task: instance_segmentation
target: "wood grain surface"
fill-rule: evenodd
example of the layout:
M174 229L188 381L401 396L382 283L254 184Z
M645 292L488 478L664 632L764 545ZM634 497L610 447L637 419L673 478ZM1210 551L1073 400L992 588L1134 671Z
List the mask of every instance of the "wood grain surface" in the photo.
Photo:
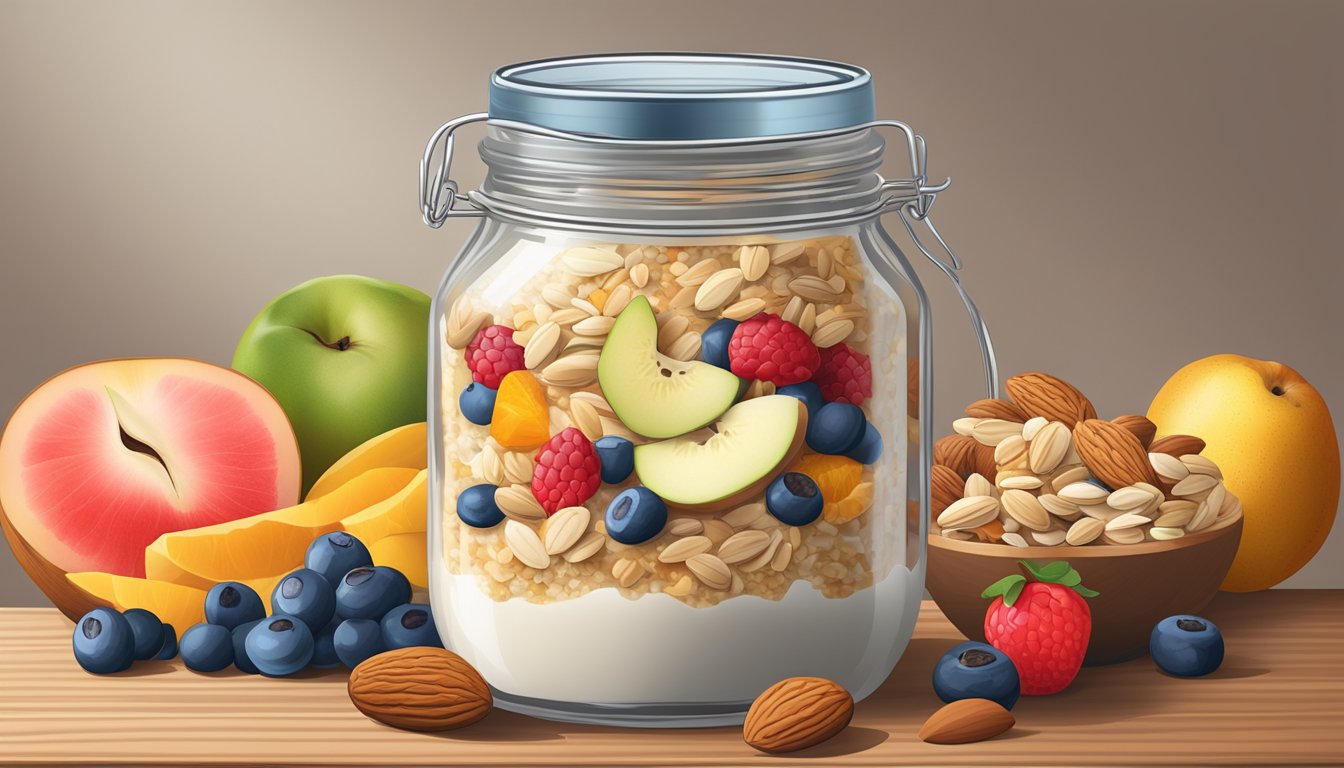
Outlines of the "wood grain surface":
M1085 669L1069 690L1051 697L1025 697L1014 710L1018 727L991 741L961 746L931 746L915 739L917 728L938 705L929 683L935 659L960 637L932 603L925 601L910 649L885 685L857 708L853 726L832 741L793 755L770 757L752 751L735 728L645 731L551 723L499 711L461 732L428 735L400 732L364 719L347 700L344 674L337 670L277 680L225 672L202 676L184 669L180 663L142 663L125 673L100 679L81 672L70 655L70 622L50 609L0 609L0 762L7 764L412 765L903 765L1281 765L1340 764L1344 751L1344 591L1277 591L1242 595L1221 594L1206 614L1223 628L1229 651L1223 668L1208 678L1188 680L1165 676L1146 658L1108 667Z

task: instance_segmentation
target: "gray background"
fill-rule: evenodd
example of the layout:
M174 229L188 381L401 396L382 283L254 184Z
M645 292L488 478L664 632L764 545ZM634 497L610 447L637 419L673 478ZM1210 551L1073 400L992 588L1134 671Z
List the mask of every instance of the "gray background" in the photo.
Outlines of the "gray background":
M0 283L0 418L50 373L90 359L135 355L186 355L226 364L249 318L271 297L312 276L354 271L432 290L469 225L426 230L416 209L415 169L425 139L445 119L484 108L488 73L506 62L593 51L687 49L791 53L857 62L875 72L881 116L909 121L930 140L932 176L956 179L935 210L939 224L967 262L965 279L987 313L1005 372L1044 368L1074 381L1109 415L1143 411L1156 389L1178 366L1209 353L1232 352L1291 364L1320 389L1344 425L1344 256L1344 153L1340 148L1344 3L1144 2L1115 3L633 2L283 3L9 2L0 4ZM969 326L946 283L926 269L937 318L937 409L944 426L979 392L981 378ZM1337 526L1325 550L1287 586L1344 586L1344 526ZM5 552L0 552L0 605L37 605L43 600ZM470 183L480 165L468 150L460 166Z

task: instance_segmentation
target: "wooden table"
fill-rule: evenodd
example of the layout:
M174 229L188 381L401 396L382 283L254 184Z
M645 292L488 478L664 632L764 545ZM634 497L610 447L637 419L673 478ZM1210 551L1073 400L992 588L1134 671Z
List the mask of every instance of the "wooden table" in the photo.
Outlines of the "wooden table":
M1221 594L1206 613L1223 628L1229 645L1225 666L1207 679L1182 680L1160 674L1147 657L1111 667L1085 669L1069 690L1051 697L1025 697L1014 710L1019 725L993 741L957 746L926 745L914 738L919 725L939 705L929 685L932 666L944 650L961 638L931 602L924 602L914 639L894 674L874 696L858 705L852 727L828 743L786 757L766 757L747 747L734 728L665 731L641 731L551 723L497 711L466 731L435 735L400 732L365 719L348 703L343 673L333 670L280 681L230 672L202 675L184 669L179 661L141 664L117 676L99 678L82 673L70 656L70 623L50 609L0 609L0 763L277 765L286 764L730 765L805 764L865 765L1254 764L1338 764L1344 761L1344 591L1277 591L1244 595Z

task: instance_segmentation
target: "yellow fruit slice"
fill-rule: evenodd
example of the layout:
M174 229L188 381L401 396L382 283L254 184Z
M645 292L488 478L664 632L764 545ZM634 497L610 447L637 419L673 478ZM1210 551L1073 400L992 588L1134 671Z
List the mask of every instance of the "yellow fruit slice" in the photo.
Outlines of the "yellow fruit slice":
M424 533L427 529L428 499L428 472L423 470L397 493L354 514L341 520L341 527L352 535L366 543L394 535L413 533Z
M368 544L375 565L389 566L398 570L404 574L414 587L423 589L427 588L427 537L425 533L406 533L376 540Z
M857 484L849 495L834 504L826 504L823 510L823 519L834 525L841 525L851 521L863 514L872 506L874 499L874 484L870 482L865 482Z
M151 611L163 622L172 625L179 636L192 625L204 621L203 609L206 591L167 582L96 572L81 572L66 574L67 581L87 594L91 601L122 611L133 608L139 608Z
M863 465L856 461L847 457L822 454L807 454L798 459L788 470L805 474L816 482L820 490L827 509L830 509L837 503L850 495L862 478Z
M325 471L314 484L305 499L311 501L329 493L366 471L377 468L392 467L423 469L427 467L427 426L424 421L396 428L368 440L350 451Z
M341 519L394 495L424 470L385 467L367 471L320 498L291 507L216 525L164 534L146 549L146 573L149 578L205 589L221 581L266 578L285 573L301 566L307 547L316 536L339 529Z
M497 393L491 424L491 436L507 450L530 450L540 447L549 437L549 419L547 401L541 385L533 375L526 371L514 371L505 376Z

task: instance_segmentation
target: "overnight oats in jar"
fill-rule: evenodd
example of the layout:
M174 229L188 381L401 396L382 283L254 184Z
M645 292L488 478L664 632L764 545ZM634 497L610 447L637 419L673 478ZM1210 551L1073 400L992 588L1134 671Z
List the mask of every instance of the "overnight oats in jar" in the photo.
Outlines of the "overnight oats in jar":
M831 678L861 700L886 679L912 633L923 589L929 441L922 428L928 390L926 301L911 268L876 221L881 211L919 199L922 178L892 183L876 175L885 144L873 127L868 73L848 65L773 57L662 54L591 57L505 67L494 75L487 135L480 148L490 172L480 190L462 196L446 177L453 129L482 115L449 123L431 141L425 164L441 138L449 142L440 174L426 189L425 218L435 225L452 216L482 217L435 298L431 377L430 593L441 637L481 672L503 708L553 719L646 726L739 724L752 700L771 684L796 674Z

